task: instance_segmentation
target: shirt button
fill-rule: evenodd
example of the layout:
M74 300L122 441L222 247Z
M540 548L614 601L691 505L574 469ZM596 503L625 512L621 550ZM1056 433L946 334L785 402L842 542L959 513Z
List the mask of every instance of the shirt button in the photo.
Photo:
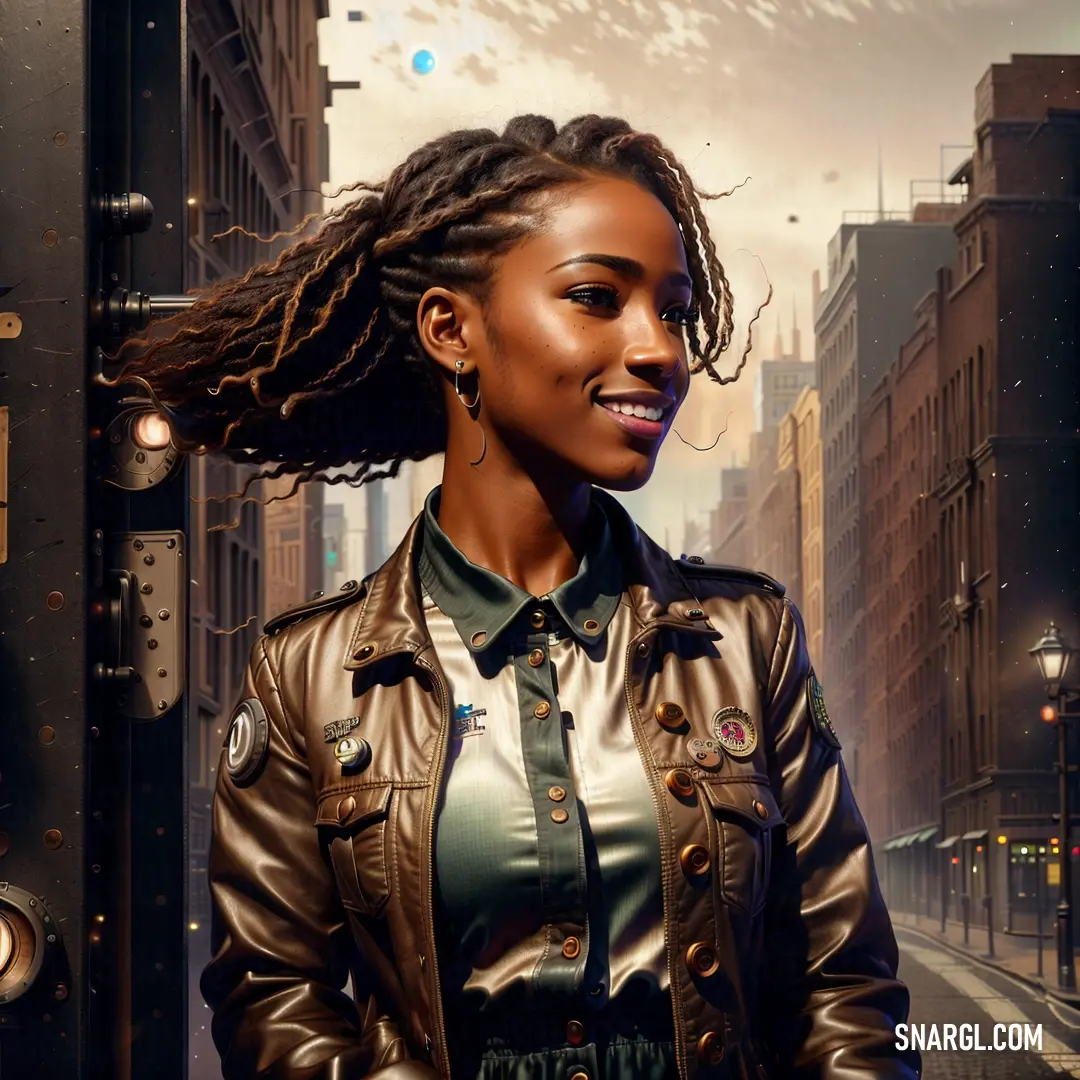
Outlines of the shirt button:
M694 794L694 786L692 778L685 769L671 769L664 775L665 782L671 792L677 796L688 797Z
M537 610L530 615L530 622L533 627L537 629L543 628L545 624L545 615L543 611Z
M687 949L686 958L687 966L691 973L706 978L715 974L719 968L719 959L715 948L712 944L705 942L696 942Z
M584 1025L580 1021L572 1020L568 1022L566 1030L567 1041L574 1046L578 1046L584 1041L585 1033Z
M673 729L681 726L684 716L684 710L675 702L661 702L655 709L655 718L665 729Z
M704 1033L698 1041L697 1048L698 1057L701 1064L710 1067L715 1067L722 1062L724 1055L724 1046L721 1037L714 1031Z
M692 844L684 847L680 854L680 863L685 873L690 876L699 876L706 873L710 866L710 858L708 850L700 844Z
M566 797L566 790L560 786L551 786L548 790L549 798L553 801L560 802Z
M540 666L544 661L545 658L543 650L539 649L533 649L529 653L527 658L529 665L535 668Z
M562 948L562 952L565 958L570 959L576 958L581 953L581 946L578 937L570 936L564 942Z
M546 701L542 701L536 705L533 711L535 717L542 719L547 717L551 711L550 703Z
M558 824L564 823L568 820L569 816L568 812L564 809L559 808L552 811L550 816L553 821Z

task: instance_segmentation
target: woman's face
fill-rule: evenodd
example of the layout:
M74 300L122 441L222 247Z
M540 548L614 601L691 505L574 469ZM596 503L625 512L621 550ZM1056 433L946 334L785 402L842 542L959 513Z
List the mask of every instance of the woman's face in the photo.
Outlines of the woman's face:
M690 385L684 331L692 298L683 242L676 222L657 198L630 180L597 177L562 191L545 210L548 226L518 243L500 259L481 314L486 333L472 332L468 352L478 375L489 455L503 451L533 476L592 483L615 490L637 489L651 476L658 450ZM450 407L459 410L458 425L473 457L478 440L466 411L451 397Z

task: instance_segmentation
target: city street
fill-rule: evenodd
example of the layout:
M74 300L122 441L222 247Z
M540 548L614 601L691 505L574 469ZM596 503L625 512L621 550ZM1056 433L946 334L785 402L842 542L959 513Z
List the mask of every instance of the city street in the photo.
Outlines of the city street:
M1058 1076L1080 1077L1080 1013L1055 1002L1046 1003L1037 992L1015 979L934 945L931 939L902 927L895 928L900 949L900 975L911 991L912 1006L909 1020L912 1025L979 1024L982 1044L992 1041L994 1024L1042 1025L1041 1050L996 1050L923 1049L923 1080L1024 1080Z

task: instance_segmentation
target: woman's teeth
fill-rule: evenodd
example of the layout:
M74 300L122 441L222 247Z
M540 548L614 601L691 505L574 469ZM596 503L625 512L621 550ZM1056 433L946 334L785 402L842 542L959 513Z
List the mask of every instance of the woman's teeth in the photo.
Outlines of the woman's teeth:
M640 404L636 405L628 403L605 402L604 407L614 412L655 421L660 421L663 415L663 410L656 408L650 408Z

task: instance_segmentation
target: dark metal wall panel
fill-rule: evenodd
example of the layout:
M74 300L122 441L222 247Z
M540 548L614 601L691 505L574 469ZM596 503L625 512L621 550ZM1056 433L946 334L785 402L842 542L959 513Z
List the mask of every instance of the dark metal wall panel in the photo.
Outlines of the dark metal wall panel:
M41 996L22 995L0 1006L0 1070L5 1077L84 1077L81 1061L86 1042L86 925L83 905L86 771L84 707L84 640L87 567L84 513L86 404L84 381L87 292L86 74L87 28L83 3L9 0L0 5L0 268L0 406L8 409L7 557L0 568L0 880L26 892L52 912L67 962L41 976L32 988Z

